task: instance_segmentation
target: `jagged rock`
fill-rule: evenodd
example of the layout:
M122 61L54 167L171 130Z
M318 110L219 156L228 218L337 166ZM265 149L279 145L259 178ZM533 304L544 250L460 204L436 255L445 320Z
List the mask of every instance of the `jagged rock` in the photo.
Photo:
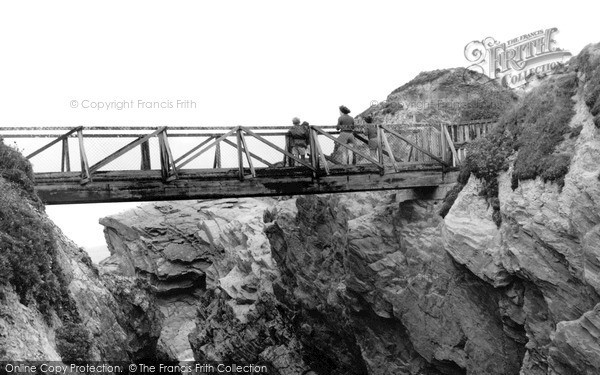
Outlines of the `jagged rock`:
M269 363L280 374L300 374L308 368L300 356L300 346L295 337L290 325L284 320L289 317L284 307L276 302L271 294L263 293L254 304L254 309L246 314L243 321L237 318L237 314L232 307L228 296L217 290L208 294L208 298L204 300L199 312L196 328L190 335L190 339L197 361L225 361L255 363L262 361Z
M132 355L133 358L145 359L152 359L157 357L168 360L173 358L157 350L158 341L161 330L161 313L148 285L144 284L142 280L117 275L107 274L102 274L102 280L114 297L117 303L116 318L120 326L126 328L125 332L127 333L126 342L128 346L128 350ZM106 311L100 311L100 313L106 314Z
M163 315L161 319L162 330L159 343L161 350L170 353L182 361L192 360L194 356L187 337L195 327L194 318L200 302L209 297L204 296L205 289L219 288L228 294L228 305L240 321L245 321L247 315L255 310L254 304L263 290L271 291L270 283L277 275L270 254L270 248L264 233L263 213L274 206L276 201L268 199L225 199L216 201L165 202L144 205L132 211L101 219L112 256L101 264L106 272L148 278L154 289L158 305Z
M157 317L158 309L147 288L134 279L127 277L114 277L102 275L91 263L85 253L62 235L58 233L61 264L69 282L69 291L76 304L80 316L94 338L94 344L91 360L109 360L122 361L153 358L162 355L155 350L161 326Z
M54 332L45 322L42 315L35 308L31 308L21 304L18 297L11 288L5 287L0 287L0 361L23 361L27 360L36 361L60 361L61 357L57 352L54 340Z
M579 319L572 321L566 321L558 323L550 348L551 366L553 373L560 374L564 374L575 373L585 375L597 374L600 367L600 303L591 310L582 315Z
M330 331L320 333L313 356L329 357L329 362L336 364L326 369L331 373L360 373L389 374L425 372L507 374L519 372L520 344L505 333L497 305L502 294L455 266L445 252L441 240L441 218L437 217L435 203L413 202L397 203L394 194L379 193L377 204L361 194L297 198L298 215L294 217L280 215L275 220L278 230L271 230L270 237L278 265L283 268L285 295L293 296L303 308L302 317L311 325L310 316L317 314ZM311 364L315 370L325 371L324 364L317 361ZM302 336L306 351L309 344L306 337ZM361 358L352 358L357 349Z
M465 265L479 277L495 286L507 286L511 281L510 275L504 268L501 261L502 255L500 233L492 217L493 209L480 194L483 187L480 180L470 179L451 209L453 213L446 216L444 225L442 229L442 235L445 250L458 262Z

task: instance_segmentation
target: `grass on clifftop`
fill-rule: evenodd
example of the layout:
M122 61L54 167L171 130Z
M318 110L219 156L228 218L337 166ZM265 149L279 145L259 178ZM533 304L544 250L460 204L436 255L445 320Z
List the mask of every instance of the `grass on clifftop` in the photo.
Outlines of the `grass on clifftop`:
M425 84L434 81L447 74L452 70L449 69L442 69L438 70L421 72L414 78L405 84L392 91L390 95L392 95L407 89L411 87Z
M72 302L67 293L66 284L59 267L57 257L57 249L52 226L37 212L43 208L33 189L33 174L31 164L16 150L6 145L0 139L0 177L0 213L0 283L13 286L22 304L29 305L35 303L40 311L48 319L53 311L57 312L60 318L67 321L73 320Z
M469 179L465 177L472 174L483 181L484 187L481 193L488 201L494 210L493 218L498 226L501 222L500 207L498 199L498 185L497 178L500 172L507 170L509 166L508 159L514 152L518 151L512 177L512 188L518 187L519 180L533 179L539 176L546 181L553 181L562 186L571 160L571 155L553 153L556 147L570 131L569 122L574 113L572 97L576 92L578 80L575 72L549 78L538 87L529 93L514 107L502 116L490 134L471 143L467 151L467 157L462 167L461 175L463 184ZM447 201L440 212L443 216L447 213L458 193L454 192L447 197Z
M493 85L492 83L482 85L474 86L471 90L474 94L472 99L468 100L461 109L460 116L460 121L464 122L476 120L480 120L495 119L500 117L517 102L518 96L508 89L502 89Z
M600 52L600 43L593 46L587 47L577 58L580 73L584 74L587 82L583 91L584 100L594 118L594 123L597 128L600 128Z

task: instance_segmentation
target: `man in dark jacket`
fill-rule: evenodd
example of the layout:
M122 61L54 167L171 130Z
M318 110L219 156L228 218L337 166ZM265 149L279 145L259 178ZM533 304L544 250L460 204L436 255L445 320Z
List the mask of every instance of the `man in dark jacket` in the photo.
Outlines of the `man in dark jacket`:
M340 112L340 116L338 120L336 128L340 130L340 134L338 138L338 141L349 146L354 147L355 142L355 138L353 134L355 127L354 119L349 115L350 111L346 106L343 105L339 107ZM342 163L347 164L353 163L353 152L343 147L342 154Z

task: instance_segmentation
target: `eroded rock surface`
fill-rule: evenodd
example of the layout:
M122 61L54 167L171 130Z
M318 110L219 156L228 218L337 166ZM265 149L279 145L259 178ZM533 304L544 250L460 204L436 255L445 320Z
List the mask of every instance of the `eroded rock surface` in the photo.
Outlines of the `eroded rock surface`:
M286 292L282 299L298 303L304 323L313 327L309 334L300 336L307 352L311 346L309 338L320 344L312 346L312 358L327 358L327 362L315 360L310 364L319 372L391 374L412 373L477 373L500 374L518 373L518 360L523 354L522 345L505 331L498 309L500 293L465 270L455 266L445 251L440 237L442 220L437 214L435 202L395 202L395 194L377 193L366 197L362 193L339 196L304 197L297 199L298 213L296 217L280 215L268 231L278 266L283 268L281 286ZM312 320L314 316L319 317L320 325Z
M143 205L132 211L101 219L112 256L101 263L105 273L133 277L149 281L163 316L161 321L160 348L182 361L194 359L188 336L196 326L195 319L198 308L203 301L211 302L211 296L203 296L207 289L221 288L227 295L229 307L233 316L243 322L254 308L253 304L259 297L259 290L270 290L270 281L276 273L271 258L269 245L264 234L263 213L275 206L275 199L249 199L229 200L213 201L160 202Z

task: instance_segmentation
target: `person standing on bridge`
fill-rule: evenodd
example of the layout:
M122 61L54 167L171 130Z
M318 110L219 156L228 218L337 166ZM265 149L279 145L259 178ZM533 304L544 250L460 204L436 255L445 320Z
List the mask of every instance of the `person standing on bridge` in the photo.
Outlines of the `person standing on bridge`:
M309 134L309 124L305 120L301 125L299 118L295 117L292 121L293 125L288 133L291 140L292 151L292 155L299 157L301 160L305 160L307 150ZM293 158L290 162L290 167L295 165Z
M355 127L354 119L348 115L351 111L345 106L343 105L339 107L340 112L340 116L337 123L336 129L340 130L340 134L338 138L338 141L351 147L354 147L355 143L354 131ZM354 164L353 155L352 150L347 149L343 147L342 154L342 163L347 164Z
M378 152L382 152L379 149L378 134L378 130L376 125L372 124L373 118L371 114L367 114L364 118L365 124L366 122L364 132L368 139L368 144L370 156L377 160L378 160Z

